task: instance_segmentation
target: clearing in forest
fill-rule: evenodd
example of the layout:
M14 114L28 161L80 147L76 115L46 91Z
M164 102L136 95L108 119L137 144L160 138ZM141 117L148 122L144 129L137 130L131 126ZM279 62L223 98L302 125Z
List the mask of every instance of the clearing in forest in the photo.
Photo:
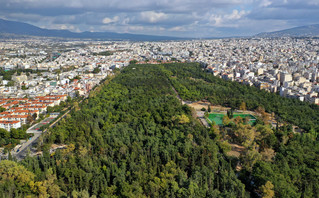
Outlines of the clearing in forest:
M226 114L220 113L210 113L208 117L209 122L212 123L212 121L216 122L214 123L218 125L223 125L223 117L227 115ZM252 115L250 114L234 113L233 116L235 118L239 116L244 119L245 119L247 116L249 120L249 124L252 125L256 122L256 118Z

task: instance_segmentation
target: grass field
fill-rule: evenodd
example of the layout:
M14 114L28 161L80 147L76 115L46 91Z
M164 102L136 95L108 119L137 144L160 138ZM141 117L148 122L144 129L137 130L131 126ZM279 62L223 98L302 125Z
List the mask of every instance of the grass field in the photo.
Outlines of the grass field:
M209 122L211 123L213 121L218 125L222 125L222 121L223 117L227 114L215 113L210 113L208 117ZM247 116L248 117L250 121L249 122L250 125L252 125L256 122L256 118L252 115L250 114L246 114L234 113L233 117L235 118L239 116L243 118L244 120Z

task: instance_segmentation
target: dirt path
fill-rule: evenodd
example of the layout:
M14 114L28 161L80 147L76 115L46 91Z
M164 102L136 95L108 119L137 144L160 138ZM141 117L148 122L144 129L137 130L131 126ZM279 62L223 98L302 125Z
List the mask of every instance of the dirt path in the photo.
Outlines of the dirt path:
M199 119L204 126L208 128L210 127L209 123L206 120L204 116L204 112L200 110L202 109L200 108L201 109L195 108L193 106L193 104L196 104L189 101L183 101L179 94L175 88L172 83L170 83L173 90L174 91L177 98L182 104L183 105L185 104L193 108L196 110L196 114Z

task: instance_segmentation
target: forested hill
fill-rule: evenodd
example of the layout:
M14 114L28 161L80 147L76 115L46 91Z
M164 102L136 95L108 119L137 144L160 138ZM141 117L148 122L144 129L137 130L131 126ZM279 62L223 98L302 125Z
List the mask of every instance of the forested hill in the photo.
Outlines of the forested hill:
M0 161L0 194L4 197L24 197L28 196L49 197L197 197L279 197L319 197L319 145L317 139L319 120L318 107L295 100L286 98L235 82L225 81L206 73L197 63L185 63L183 64L148 65L131 65L122 70L116 77L107 79L104 85L100 87L86 100L72 110L71 115L63 120L44 137L43 156L36 158L28 157L20 162ZM273 128L258 118L256 126L246 125L243 120L237 119L220 128L214 126L209 129L204 127L193 116L195 112L186 105L181 104L171 86L173 86L184 100L197 100L206 99L215 104L236 108L244 101L250 110L263 108L269 112L275 112L282 120L293 123L305 129L310 133L298 134L293 133L289 125ZM228 153L230 146L228 141L233 144L241 144L244 148L239 157L231 157ZM59 144L66 144L68 148L49 154L49 148L52 143ZM242 168L236 169L236 165Z
M9 164L5 161L0 163L0 171L2 175L7 175L7 170L20 169L26 173L25 166L28 171L27 179L15 179L20 176L0 177L0 193L9 197L32 195L58 197L87 197L91 196L102 197L227 197L247 197L245 186L238 180L232 167L217 144L212 138L211 132L191 116L191 111L188 106L180 104L173 91L163 66L141 65L132 65L126 68L98 93L81 104L81 110L74 111L70 117L63 121L51 131L45 142L43 158L28 158L21 162L23 166L15 164ZM47 145L52 143L69 145L67 149L58 151L50 156Z
M233 158L234 161L242 165L242 169L237 173L242 182L246 184L246 189L252 193L252 195L259 197L318 197L319 193L319 146L318 142L319 136L319 109L318 105L313 105L294 99L283 98L276 94L267 92L259 89L234 82L226 81L207 73L197 64L172 64L166 66L168 76L181 97L185 100L197 101L203 99L209 100L212 104L225 106L239 109L241 104L245 103L249 110L255 110L264 109L270 113L273 112L280 117L279 121L283 123L283 126L273 128L268 124L258 117L256 126L245 126L242 121L234 119L234 122L218 129L214 128L223 143L228 141L235 144L239 144L245 147L239 158ZM291 125L282 121L287 121L306 129L306 133L299 134L293 133Z
M184 100L196 101L204 99L208 100L213 104L231 107L238 110L241 103L245 102L249 110L254 110L260 106L270 113L274 112L282 121L286 121L292 124L294 124L306 130L319 133L319 105L311 104L297 100L299 99L284 98L276 94L265 91L252 86L241 84L237 82L228 81L215 77L211 74L206 72L197 64L186 64L182 65L171 65L166 67L174 77L170 79L181 96Z

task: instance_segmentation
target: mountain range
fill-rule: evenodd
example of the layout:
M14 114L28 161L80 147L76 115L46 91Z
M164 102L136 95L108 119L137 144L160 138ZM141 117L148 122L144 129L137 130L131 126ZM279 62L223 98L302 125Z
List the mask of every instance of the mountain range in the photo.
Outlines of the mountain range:
M319 24L313 24L315 25L311 25L296 27L282 30L278 31L270 32L264 32L256 35L256 37L319 37Z
M135 41L144 40L150 41L171 40L181 40L182 38L166 36L143 35L141 34L118 33L112 32L84 32L78 33L67 30L56 30L40 28L26 23L6 20L0 18L0 37L13 37L17 37L18 35L29 36L52 37L72 38L85 39L92 39L115 40L131 40Z
M186 38L175 37L165 36L145 35L139 34L119 33L111 32L82 32L78 33L67 30L62 30L46 29L37 27L26 23L6 20L0 18L0 38L13 38L27 36L53 37L65 38L86 39L118 40L145 41L152 41L175 40L185 40ZM272 32L267 32L259 33L253 37L319 37L319 24L314 24L316 25L311 25L298 27Z

